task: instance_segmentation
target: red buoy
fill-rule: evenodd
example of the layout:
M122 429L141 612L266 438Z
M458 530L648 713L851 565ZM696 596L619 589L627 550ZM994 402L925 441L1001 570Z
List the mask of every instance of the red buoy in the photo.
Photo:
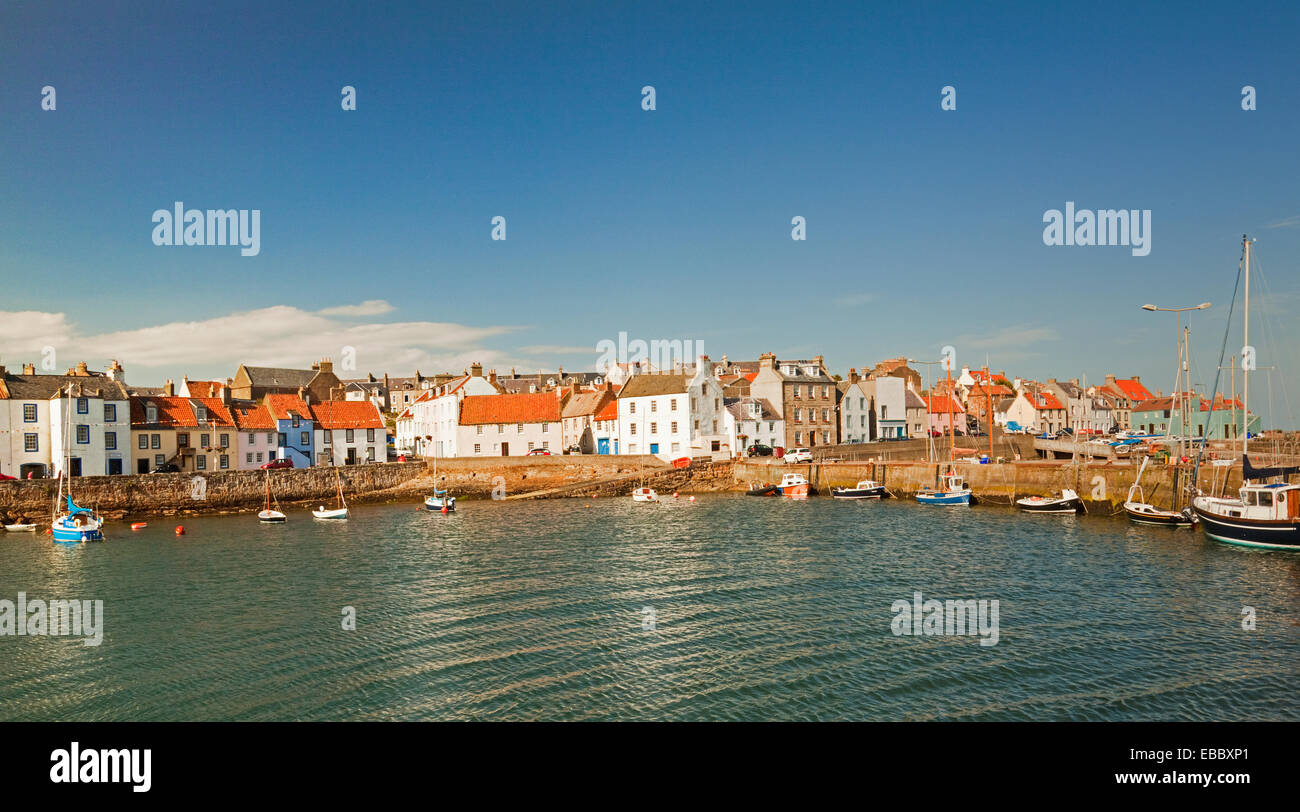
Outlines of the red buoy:
M138 522L130 524L130 530L137 531L146 527L148 523L142 522Z
M445 515L448 513L448 509L445 505L441 508L440 512Z
M175 528L175 535L180 536L185 534L185 530L183 526L179 525Z

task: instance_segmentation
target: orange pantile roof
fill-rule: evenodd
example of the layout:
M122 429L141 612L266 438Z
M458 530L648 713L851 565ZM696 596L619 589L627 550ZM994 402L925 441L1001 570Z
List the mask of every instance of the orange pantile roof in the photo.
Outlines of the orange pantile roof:
M164 427L187 428L196 428L200 426L196 411L196 405L202 405L207 413L207 420L203 425L234 428L235 424L229 411L219 398L190 398L175 396L133 396L131 400L131 421L133 425L155 425ZM150 403L157 408L157 421L151 424L147 420L147 407Z
M593 419L597 421L616 421L618 418L618 404L616 398L611 398L607 404L599 411L594 415Z
M231 411L237 427L242 430L272 430L276 428L276 424L269 411L264 404L251 402L237 402L231 405Z
M384 428L385 424L376 404L369 401L345 401L326 401L315 404L311 407L313 417L320 428L328 430L370 428Z
M1054 394L1047 392L1039 392L1036 399L1034 393L1028 392L1022 393L1028 398L1030 403L1037 409L1042 409L1063 410L1064 408Z
M186 381L188 389L192 397L206 398L219 398L223 389L225 388L225 383L218 381Z
M462 402L459 423L463 425L550 422L558 422L561 418L561 406L559 398L552 392L530 393L466 396Z
M954 413L961 413L965 411L959 401L952 397L934 396L928 396L924 398L927 404L928 411L933 414L946 414L950 409Z
M984 384L980 383L971 387L968 394L969 397L977 397L986 398L990 396L1009 396L1014 395L1013 391L1007 387L999 384Z
M1134 402L1148 401L1155 398L1137 379L1116 379L1114 382L1114 386L1119 389L1122 394L1130 400Z
M296 395L284 394L268 394L263 402L273 418L277 420L290 418L290 411L296 412L301 418L309 420L313 419L310 408L303 400Z

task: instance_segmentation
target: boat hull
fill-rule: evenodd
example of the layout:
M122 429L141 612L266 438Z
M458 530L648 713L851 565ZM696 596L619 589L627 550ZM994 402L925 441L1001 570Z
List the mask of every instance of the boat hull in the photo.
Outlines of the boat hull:
M854 488L832 489L832 497L839 499L874 499L883 498L885 494L885 490L883 486L875 488L858 489Z
M802 484L781 486L777 489L783 497L795 499L806 499L809 495L810 489L807 483Z
M98 527L74 529L68 528L61 528L56 525L52 529L53 542L62 543L80 543L102 541L103 537L102 532Z
M774 496L779 495L780 489L774 485L770 485L766 486L752 488L747 491L745 495L752 496Z
M30 532L35 530L36 526L35 524L14 524L10 525L5 525L5 530L11 532Z
M286 522L287 518L285 514L272 510L265 510L258 513L258 518L260 522L269 524L282 523Z
M1074 497L1074 499L1066 499L1016 500L1016 507L1023 512L1032 513L1055 514L1075 514L1082 511L1082 501Z
M1133 523L1156 526L1177 527L1190 527L1195 523L1193 519L1181 513L1154 509L1147 511L1129 506L1135 503L1125 503L1124 508L1126 514Z
M318 510L312 511L314 518L328 520L342 520L348 518L348 511L345 507L341 509L325 510Z
M969 491L963 492L921 492L916 495L917 501L922 504L945 506L969 505L971 495Z
M1300 521L1278 520L1271 521L1221 517L1194 505L1193 508L1207 537L1222 542L1242 546L1265 549L1288 550L1300 550Z
M441 512L444 508L449 512L454 512L455 508L455 497L427 497L424 503L427 510Z

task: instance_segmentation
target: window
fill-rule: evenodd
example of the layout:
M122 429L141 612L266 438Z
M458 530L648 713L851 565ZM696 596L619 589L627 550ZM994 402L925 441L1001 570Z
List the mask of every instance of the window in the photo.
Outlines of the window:
M476 434L478 435L482 435L483 433L483 424L482 426L481 424L476 426Z
M548 432L548 422L543 422L541 426L541 430L544 434Z
M800 397L800 384L794 384L792 389L792 393L794 397Z
M676 411L678 402L676 398L672 398L670 401L670 411Z
M157 422L157 407L153 404L146 405L146 422L152 424Z
M657 422L650 422L650 431L652 435L657 435Z
M630 434L632 435L636 435L637 433L637 428L636 424L631 424L630 427Z
M277 446L282 447L288 445L287 440L287 433L279 433Z
M479 454L481 450L481 445L477 443L475 444L474 445L474 452L475 454Z
M105 422L116 422L117 419L116 414L116 404L106 403L104 406L104 418Z
M794 436L795 440L795 445L797 446L801 444L802 440L802 432L796 431Z
M300 446L306 447L310 445L310 432L305 431L300 433Z
M295 413L291 415L291 427L296 428L300 428L300 417Z
M542 448L545 449L549 449L549 441L543 441Z
M535 450L534 449L534 442L530 442L529 441L528 446L529 451Z
M262 463L264 459L264 453L259 451L260 452L256 452L256 463ZM275 452L271 452L272 456Z
M220 447L224 449L229 448L229 435L224 433L220 435Z
M246 464L253 464L253 452L246 452Z
M266 432L266 441L269 446L275 443L275 433L271 432Z
M503 434L504 430L503 424L497 424L497 430L498 434Z
M374 428L367 428L367 442L375 442L375 432Z
M200 447L207 449L211 446L210 439L210 434L204 433L200 433Z
M88 426L83 423L77 426L77 442L84 444L90 442L90 426Z
M629 405L629 414L636 414L636 403L632 401Z
M105 438L105 450L117 450L116 432L106 432L104 436Z
M154 459L155 461L155 467L159 467L163 466L166 461L165 456L161 454L157 454Z
M177 433L177 443L178 447L188 447L189 443L189 433Z
M76 408L77 414L88 414L88 398L77 398Z
M24 433L24 452L36 452L39 450L38 435L37 433Z
M149 439L148 435L143 433L138 436L138 449L147 449L149 444Z
M196 457L196 470L206 470L207 464L207 456L204 454L198 454Z
M675 453L680 451L680 443L671 443L671 451Z
M36 404L29 403L23 405L23 418L24 422L37 422L37 408Z
M524 424L521 422L517 424L517 434L522 434L524 429Z
M345 434L345 442L349 443L353 443L355 438L353 429L346 429Z
M326 430L323 435L323 445L332 445L332 431Z
M203 423L207 422L207 414L206 407L200 404L195 407L196 418L199 423Z
M657 412L657 401L652 400L650 403L650 412Z
M674 434L678 433L678 423L675 421L671 422L670 432Z
M251 445L256 444L256 434L249 432L247 438L247 442Z
M155 433L150 435L150 447L153 449L157 449L161 448L161 434Z
M219 458L219 467L222 469L229 469L229 455L225 454L221 454Z

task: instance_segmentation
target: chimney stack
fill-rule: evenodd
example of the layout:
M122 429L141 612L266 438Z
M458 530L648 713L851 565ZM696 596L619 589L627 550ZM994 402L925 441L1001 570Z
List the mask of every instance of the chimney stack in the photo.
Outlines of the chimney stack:
M317 368L320 373L332 373L332 360L328 358L324 358L312 368Z
M491 385L496 386L497 382L497 374L495 369L490 369L488 375L488 380Z
M34 364L28 363L23 365L23 375L36 375Z
M850 384L858 382L859 376L856 368L849 368L849 374L848 379Z
M479 378L483 376L483 368L480 362L475 361L470 368L470 374L472 377Z
M163 395L167 397L175 397L175 387L173 382L171 379L167 379L164 383L162 388L163 390Z

